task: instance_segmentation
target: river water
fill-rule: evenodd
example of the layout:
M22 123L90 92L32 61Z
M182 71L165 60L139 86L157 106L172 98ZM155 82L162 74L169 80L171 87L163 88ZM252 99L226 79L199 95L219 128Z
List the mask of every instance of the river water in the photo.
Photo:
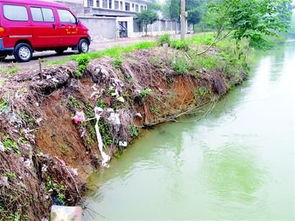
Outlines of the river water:
M171 220L175 219L184 220L291 220L295 220L295 87L295 41L290 40L280 47L264 53L258 58L249 80L242 86L235 89L215 105L210 112L202 111L194 116L181 119L176 123L166 124L145 132L141 138L137 141L118 159L112 161L110 167L92 176L90 181L93 191L89 196L85 204L88 208L84 210L84 220Z

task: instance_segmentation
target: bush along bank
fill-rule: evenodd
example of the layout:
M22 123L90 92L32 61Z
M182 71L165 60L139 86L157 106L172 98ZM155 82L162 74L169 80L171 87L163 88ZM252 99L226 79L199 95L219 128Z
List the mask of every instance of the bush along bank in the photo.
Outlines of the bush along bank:
M71 62L39 71L17 74L1 80L0 105L0 208L1 220L41 220L48 217L51 205L75 205L81 201L85 188L86 179L94 171L102 166L107 167L110 159L125 149L131 141L139 135L141 129L174 119L203 105L217 100L224 95L232 88L245 80L247 76L249 48L247 42L243 42L237 50L229 38L206 50L213 37L209 34L194 37L184 42L167 38L161 41L162 46L154 46L147 49L135 50L129 53L119 53L112 56L95 59L87 54L81 55L74 58L76 62Z

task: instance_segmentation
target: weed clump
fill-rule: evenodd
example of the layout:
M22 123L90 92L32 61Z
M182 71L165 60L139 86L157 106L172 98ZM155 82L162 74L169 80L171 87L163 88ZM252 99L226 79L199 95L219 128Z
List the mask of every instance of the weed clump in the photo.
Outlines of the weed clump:
M171 40L171 45L169 45L173 48L180 50L188 51L189 49L189 45L187 41L179 40L173 40L172 42Z
M77 78L81 78L86 70L87 68L88 63L89 65L90 60L90 56L87 54L82 54L78 56L75 60L77 61L78 65L78 69L75 73L75 75Z
M184 57L182 57L178 56L172 63L172 68L176 73L181 74L188 74L191 66L190 62Z
M164 46L162 45L166 44L170 45L171 41L170 36L169 34L163 34L165 35L161 35L158 41L158 43L160 46Z
M116 69L120 69L122 62L122 58L120 57L118 57L114 59L112 63L113 65Z

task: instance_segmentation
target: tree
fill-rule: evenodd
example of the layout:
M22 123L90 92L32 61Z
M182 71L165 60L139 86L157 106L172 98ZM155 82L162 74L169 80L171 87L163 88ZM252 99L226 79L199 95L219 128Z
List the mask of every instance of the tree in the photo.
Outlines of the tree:
M180 17L180 0L168 0L166 3L168 10L167 8L166 16L171 19L179 21Z
M193 25L198 24L201 20L204 14L204 11L205 7L202 7L210 0L186 0L186 10L188 14L188 23ZM165 17L171 19L178 20L179 22L180 14L180 0L166 0L166 1L163 8L164 14Z
M277 35L281 32L287 32L290 23L289 21L291 14L291 7L290 7L292 0L215 0L210 4L207 16L209 22L217 29L217 37L221 38L221 34L224 30L228 33L232 33L237 42L244 38L248 38L252 44L258 45L264 41L264 36L273 36Z
M138 20L145 28L146 36L147 34L147 30L148 24L152 24L153 23L158 19L158 15L156 11L149 7L148 8L140 13L137 14L137 18Z

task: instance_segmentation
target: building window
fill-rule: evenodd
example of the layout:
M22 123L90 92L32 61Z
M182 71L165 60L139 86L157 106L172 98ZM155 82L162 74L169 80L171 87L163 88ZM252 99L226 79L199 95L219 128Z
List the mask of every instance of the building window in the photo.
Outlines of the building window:
M89 7L93 7L93 0L87 0L87 6Z
M112 0L109 0L109 9L112 9Z
M124 2L120 1L120 10L123 10L123 3Z
M125 11L130 11L130 3L126 2L125 3Z
M96 7L100 7L100 0L96 0Z
M139 7L136 3L135 7L135 11L138 12L139 11Z
M118 10L119 10L119 1L115 1L114 3L115 5L115 9Z
M103 6L101 7L105 8L108 8L108 1L107 0L103 0Z
M140 6L140 10L142 13L143 9L143 6Z
M135 4L132 4L132 10L133 12L135 8Z

